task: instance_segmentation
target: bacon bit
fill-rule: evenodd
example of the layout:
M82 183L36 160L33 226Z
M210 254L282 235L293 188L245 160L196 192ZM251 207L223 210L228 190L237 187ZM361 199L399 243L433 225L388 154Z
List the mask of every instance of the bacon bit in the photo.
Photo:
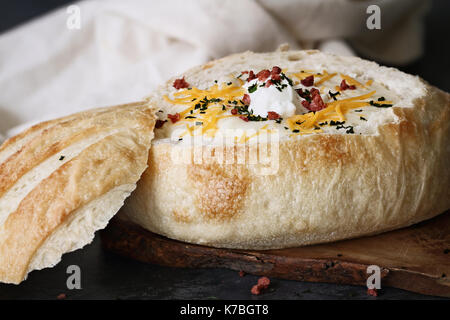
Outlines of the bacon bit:
M310 103L306 100L304 100L301 102L304 107L308 109L310 108Z
M232 109L231 110L231 114L236 115L238 112L239 111L235 108L234 108Z
M251 290L251 293L254 295L260 295L261 293L261 291L259 287L257 286L259 285L254 285Z
M188 88L189 86L189 84L185 81L184 76L183 78L177 79L174 81L173 86L175 89Z
M307 77L302 80L301 79L301 84L307 87L312 86L314 83L314 76L312 75Z
M59 300L67 299L66 298L66 294L64 293L62 293L58 295L57 298Z
M311 111L318 111L324 109L326 106L321 97L320 92L317 88L311 88L308 95L306 92L301 89L297 89L296 91L302 98L306 99L308 99L301 102L304 107ZM308 100L313 100L310 102L306 101Z
M281 70L282 69L276 66L274 66L271 71L271 79L275 81L277 81L281 80L281 74L280 76Z
M273 79L271 80L278 81L282 78L281 77L280 74L272 74L271 78Z
M269 70L265 69L263 70L262 70L256 74L256 76L258 79L258 80L263 82L264 81L271 75L271 72Z
M272 80L268 80L265 85L266 88L270 87L273 83Z
M273 78L273 75L280 74L282 70L278 66L274 66L271 71L271 74Z
M162 120L156 120L155 127L156 128L158 129L162 127L166 121Z
M262 290L263 290L267 289L270 284L270 279L266 277L261 277L260 279L259 277L257 284L252 287L251 292L252 294L257 295L261 294Z
M248 94L244 94L242 101L243 101L245 105L250 105L251 101L250 96Z
M300 88L301 89L296 89L296 91L299 95L300 97L305 98L305 99L310 97L310 95L308 94Z
M352 90L356 89L356 86L354 85L349 86L346 82L345 79L343 79L340 84L340 90L344 91L345 90L349 89Z
M308 110L313 111L319 111L325 108L326 106L321 97L320 94L315 94L317 95L313 95L312 101L309 105Z
M267 289L270 284L270 279L267 277L262 277L258 279L257 285L261 287L263 289Z
M367 292L368 295L377 297L378 295L377 289L368 289Z
M246 274L242 269L240 272L239 270L239 275L240 277L244 277Z
M269 111L268 114L268 119L271 120L276 120L280 118L280 115L278 113L271 111Z
M239 118L246 122L250 121L249 120L247 116L239 116Z
M306 100L304 100L301 102L303 106L307 109L311 111L318 111L324 109L326 106L321 97L319 89L313 88L311 89L310 90L309 95L304 91L301 89L297 89L296 91L302 98L307 99L311 99L313 101L309 102Z
M255 79L256 79L256 77L253 71L249 71L249 75L247 79L247 82L249 82Z
M310 91L311 96L314 97L316 95L320 95L320 91L316 88L312 88Z
M174 114L168 114L168 118L173 122L171 123L175 123L180 120L180 114L178 113Z

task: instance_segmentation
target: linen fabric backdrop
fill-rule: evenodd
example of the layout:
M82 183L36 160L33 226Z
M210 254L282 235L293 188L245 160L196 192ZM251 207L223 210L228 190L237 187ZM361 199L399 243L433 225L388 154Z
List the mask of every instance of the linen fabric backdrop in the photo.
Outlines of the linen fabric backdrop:
M37 122L92 108L141 100L161 83L193 66L234 53L250 50L258 52L273 51L281 44L289 42L291 49L316 49L346 55L354 55L355 51L370 59L394 65L408 64L422 55L422 28L424 14L429 6L429 1L407 0L354 1L346 0L170 0L159 1L131 0L92 0L78 2L59 9L1 35L0 42L0 141L19 132ZM368 5L378 5L381 10L381 30L369 30L366 25ZM71 28L73 19L79 13L79 28Z

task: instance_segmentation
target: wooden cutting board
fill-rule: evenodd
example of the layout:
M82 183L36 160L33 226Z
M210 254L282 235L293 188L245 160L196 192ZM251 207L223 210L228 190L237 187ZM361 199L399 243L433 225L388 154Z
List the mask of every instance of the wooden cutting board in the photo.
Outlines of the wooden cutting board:
M381 269L381 286L395 287L423 294L450 297L450 210L433 219L410 227L378 235L326 244L285 249L264 251L221 249L191 244L173 240L157 235L130 223L113 219L101 235L103 246L107 249L124 256L144 262L174 267L186 267L195 268L214 267L227 268L252 274L292 280L360 285L365 286L368 275L366 271L369 265L378 265Z

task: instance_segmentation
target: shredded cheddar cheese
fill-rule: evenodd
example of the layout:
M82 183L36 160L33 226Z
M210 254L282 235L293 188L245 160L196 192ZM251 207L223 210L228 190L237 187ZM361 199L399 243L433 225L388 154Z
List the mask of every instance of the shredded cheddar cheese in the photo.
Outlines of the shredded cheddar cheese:
M327 71L323 70L323 74L320 76L320 80L315 82L314 85L317 86L318 86L334 77L337 73L335 73L329 74Z
M330 74L325 70L324 69L322 73L312 73L314 72L310 70L304 71L306 70L302 70L301 72L290 74L301 80L302 80L312 75L315 79L316 78L320 79L314 82L314 86L319 86L325 82L333 78L338 73L334 73Z
M241 108L248 108L242 100L247 91L245 86L246 82L238 77L233 76L234 81L223 85L216 84L206 89L199 89L194 87L177 91L171 97L164 95L164 100L175 105L186 106L179 114L179 121L172 124L187 129L181 136L194 136L194 131L199 130L203 135L214 137L218 129L218 122L222 119L233 117L239 117L246 121L271 121L270 124L275 124L271 119L263 118L255 119L248 111L242 111ZM369 106L392 105L393 101L387 101L383 96L377 100L370 100L376 93L375 89L370 91L369 87L373 85L373 80L369 80L363 83L347 75L340 73L340 78L346 81L349 86L355 86L368 92L352 97L340 99L337 93L333 93L327 89L333 86L324 84L328 81L339 82L335 77L338 73L329 73L325 70L319 73L309 70L289 74L301 80L312 75L316 78L312 87L318 88L321 94L328 94L334 100L324 103L325 107L319 111L293 115L287 118L277 120L276 124L280 124L293 135L300 135L324 132L323 127L337 124L343 128L353 131L352 126L341 125L347 120L347 113L352 110L359 109L354 112L361 112L363 108ZM244 143L257 136L262 132L274 132L268 128L269 124L265 124L254 133L234 138L236 142ZM344 96L351 95L352 90L346 91ZM338 93L342 91L339 86L334 86ZM359 118L363 121L367 121L361 113Z
M295 115L286 120L290 130L299 130L298 134L304 134L314 132L314 131L319 132L316 128L320 128L319 123L334 120L345 121L345 114L347 111L369 105L369 101L357 101L369 98L375 94L375 90L366 94L350 98L335 101L328 103L326 108L314 113L310 112L302 115Z
M309 76L314 75L318 75L311 72L313 71L303 71L305 70L302 71L297 73L293 73L290 75L292 75L299 79L300 80L302 80L308 77Z
M364 88L367 87L355 79L349 76L342 74L340 74L341 78L345 80L348 85L352 85L359 86Z
M234 100L238 97L242 97L244 93L242 86L228 85L219 86L217 83L210 88L205 90L201 90L195 87L177 92L173 94L174 99L170 99L166 94L163 99L173 104L186 105L189 107L180 112L181 122L190 122L201 123L202 127L202 134L206 134L209 136L213 136L217 130L217 124L218 120L232 116L230 115L226 115L226 110L223 110L223 105L229 100ZM208 99L208 108L195 107L202 103L202 99ZM186 118L186 116L190 116L194 118ZM189 131L189 126L187 126Z

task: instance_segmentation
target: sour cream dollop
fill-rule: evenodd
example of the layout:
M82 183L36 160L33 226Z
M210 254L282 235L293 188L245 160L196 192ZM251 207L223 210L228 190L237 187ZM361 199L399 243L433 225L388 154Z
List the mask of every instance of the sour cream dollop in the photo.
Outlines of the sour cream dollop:
M286 79L282 79L278 85L273 84L268 87L265 86L266 82L272 78L268 78L265 82L255 79L244 85L250 97L250 101L249 110L252 110L254 115L263 117L267 117L269 111L275 112L283 118L288 118L295 114L302 114L308 112L301 104L301 100L298 94Z

